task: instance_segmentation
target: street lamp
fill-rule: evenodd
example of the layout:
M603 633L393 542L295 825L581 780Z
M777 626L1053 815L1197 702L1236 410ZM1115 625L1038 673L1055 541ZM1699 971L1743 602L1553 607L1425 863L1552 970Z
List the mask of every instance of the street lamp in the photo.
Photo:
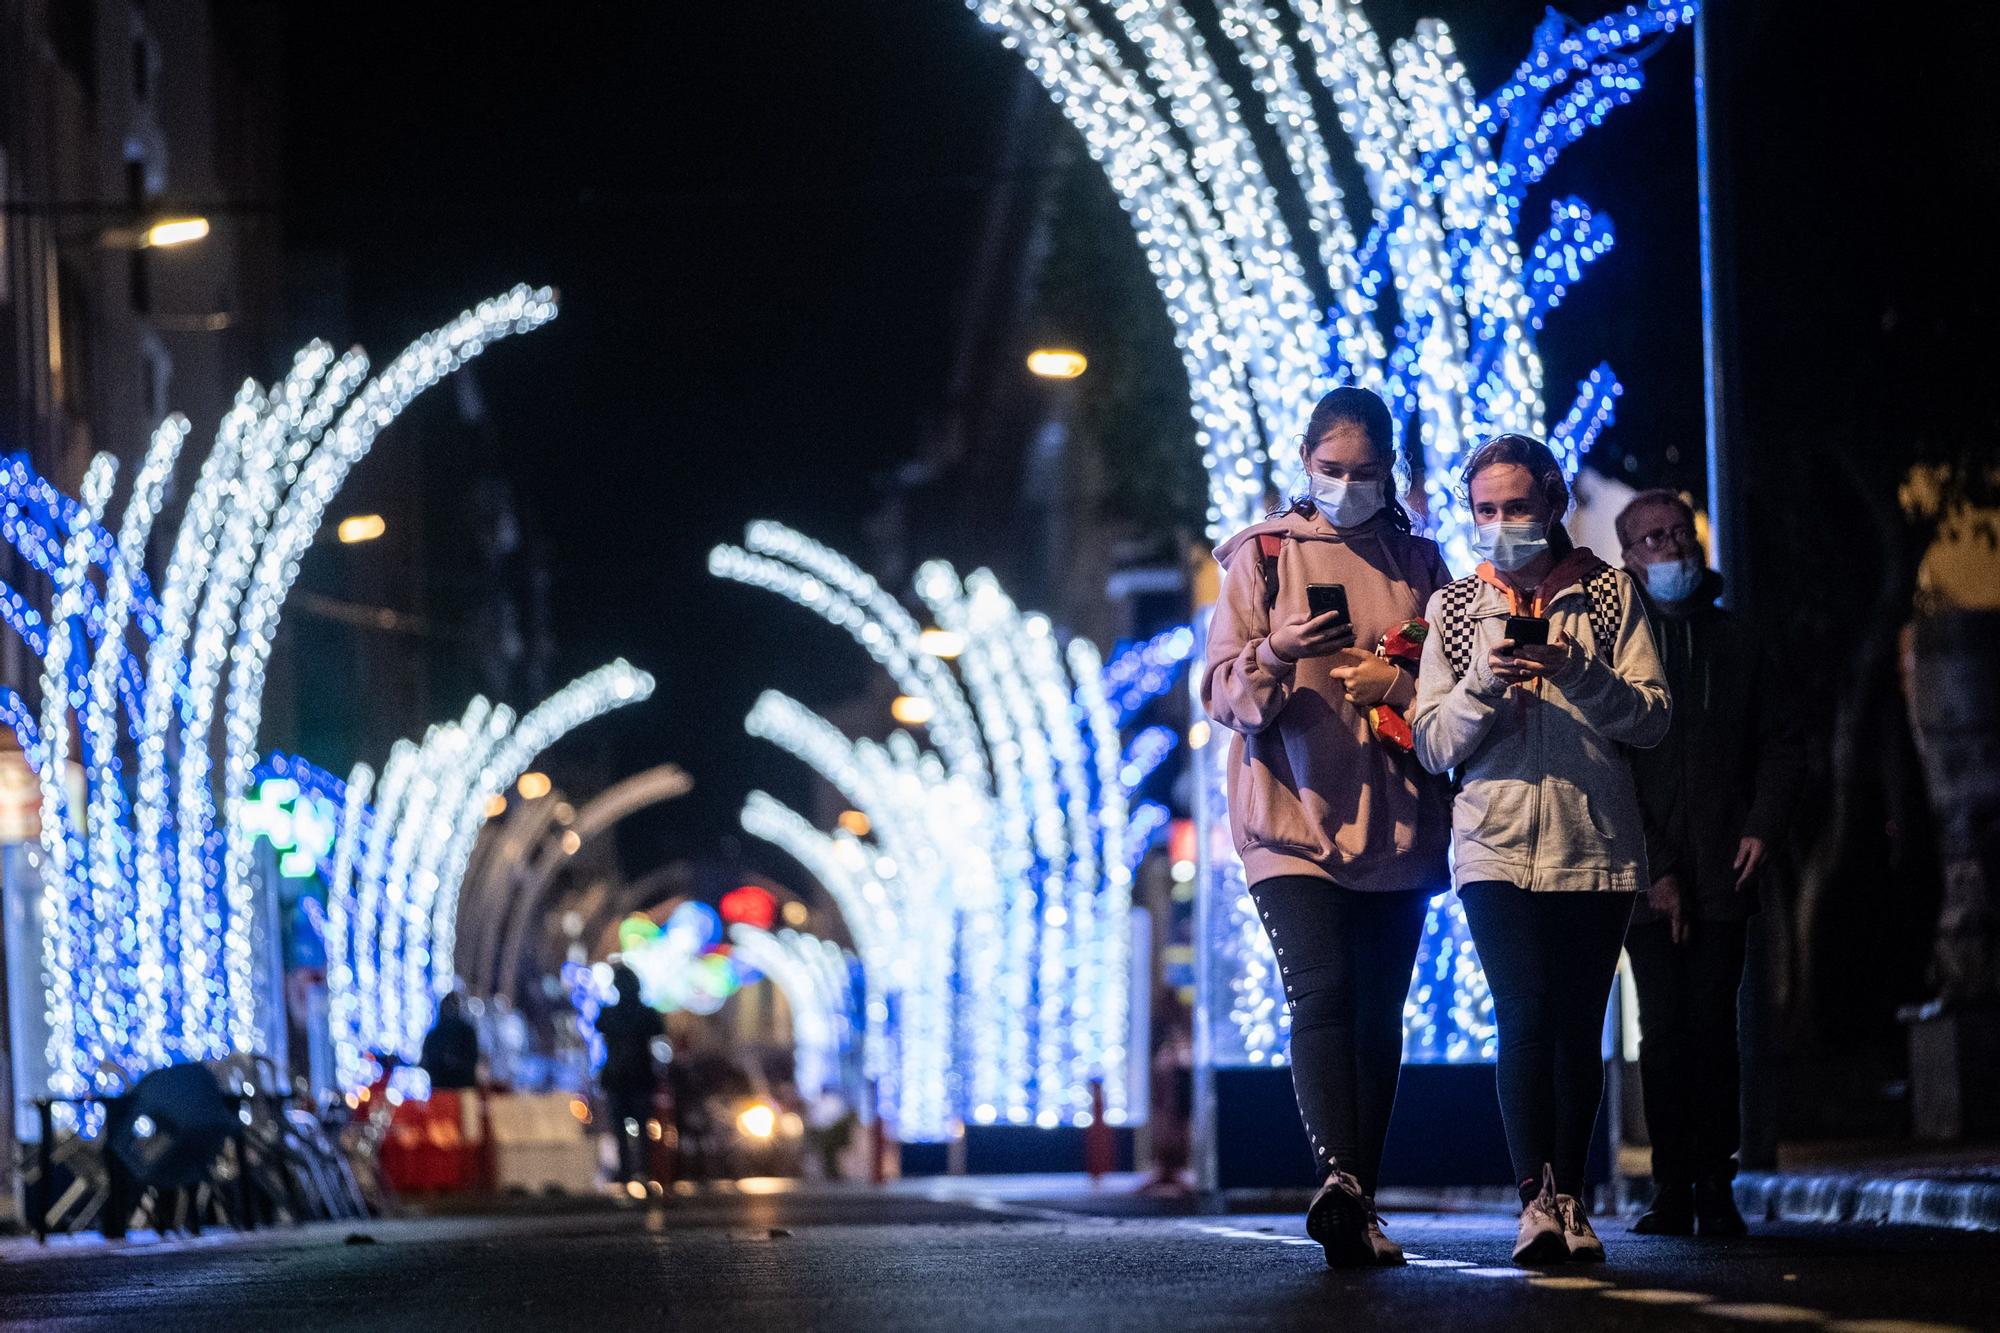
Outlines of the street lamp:
M195 216L191 217L162 219L149 227L143 235L143 245L148 248L167 248L186 244L204 239L210 234L210 224L206 217Z
M922 725L929 722L935 714L935 706L930 700L914 696L900 695L891 703L891 714L896 721L905 725Z
M941 659L954 659L962 654L966 646L964 636L952 631L936 628L927 628L919 635L919 645L926 653Z
M337 539L344 544L356 544L374 540L382 536L386 530L386 523L382 516L375 514L351 516L342 520L337 527Z
M1087 357L1083 353L1067 348L1038 348L1030 353L1026 362L1028 370L1038 378L1065 380L1076 379L1084 374L1088 365Z
M162 217L150 223L107 227L94 233L94 244L104 249L137 251L175 248L203 240L210 234L210 221L204 216L184 216L180 217Z

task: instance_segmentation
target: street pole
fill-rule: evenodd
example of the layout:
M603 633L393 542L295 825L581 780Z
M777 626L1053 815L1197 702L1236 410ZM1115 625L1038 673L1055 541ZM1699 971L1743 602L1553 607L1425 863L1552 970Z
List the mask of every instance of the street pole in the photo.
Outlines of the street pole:
M1720 105L1727 93L1726 40L1720 30L1728 0L1705 0L1695 20L1695 101L1708 507L1711 555L1725 579L1725 605L1744 606L1749 578L1739 504L1740 461L1735 452L1734 276L1726 179L1727 157L1718 122Z
M1745 458L1737 449L1736 326L1734 251L1725 109L1728 101L1731 8L1727 0L1704 0L1695 22L1695 104L1710 556L1724 577L1724 605L1739 612L1753 603L1754 593L1741 493ZM1744 1168L1770 1169L1776 1165L1778 1126L1775 958L1767 911L1749 927L1744 980L1738 996L1742 1136L1739 1157Z

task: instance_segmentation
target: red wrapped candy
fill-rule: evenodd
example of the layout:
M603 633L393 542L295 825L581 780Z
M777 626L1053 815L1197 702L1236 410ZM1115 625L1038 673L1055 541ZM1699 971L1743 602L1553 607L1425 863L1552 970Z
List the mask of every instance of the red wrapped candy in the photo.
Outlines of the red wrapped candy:
M1377 656L1407 668L1414 674L1421 661L1422 649L1429 632L1429 625L1421 618L1400 623L1384 634L1376 649ZM1368 721L1375 736L1387 746L1405 752L1413 751L1413 736L1410 728L1397 707L1384 703L1368 709Z

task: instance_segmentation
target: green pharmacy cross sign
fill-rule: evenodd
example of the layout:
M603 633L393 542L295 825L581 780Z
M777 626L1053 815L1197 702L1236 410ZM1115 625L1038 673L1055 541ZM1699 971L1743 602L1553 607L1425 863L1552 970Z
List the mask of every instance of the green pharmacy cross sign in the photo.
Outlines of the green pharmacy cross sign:
M312 877L332 850L337 830L337 813L331 801L302 793L296 781L273 777L260 783L244 808L242 827L252 836L267 839L278 856L279 873L288 878L300 879Z

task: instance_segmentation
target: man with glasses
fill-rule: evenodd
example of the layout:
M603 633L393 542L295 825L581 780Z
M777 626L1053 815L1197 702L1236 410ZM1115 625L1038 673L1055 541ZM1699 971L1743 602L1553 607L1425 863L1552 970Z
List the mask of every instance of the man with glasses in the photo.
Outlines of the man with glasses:
M1737 997L1745 963L1747 920L1757 909L1758 874L1781 839L1801 775L1802 755L1770 653L1749 621L1716 605L1723 580L1706 566L1690 506L1677 492L1650 489L1635 496L1615 521L1625 566L1643 592L1673 701L1671 728L1658 747L1629 753L1647 824L1651 890L1633 918L1626 942L1638 991L1644 1102L1653 1155L1654 1200L1633 1229L1650 1234L1730 1236L1746 1231L1731 1194L1740 1135Z

